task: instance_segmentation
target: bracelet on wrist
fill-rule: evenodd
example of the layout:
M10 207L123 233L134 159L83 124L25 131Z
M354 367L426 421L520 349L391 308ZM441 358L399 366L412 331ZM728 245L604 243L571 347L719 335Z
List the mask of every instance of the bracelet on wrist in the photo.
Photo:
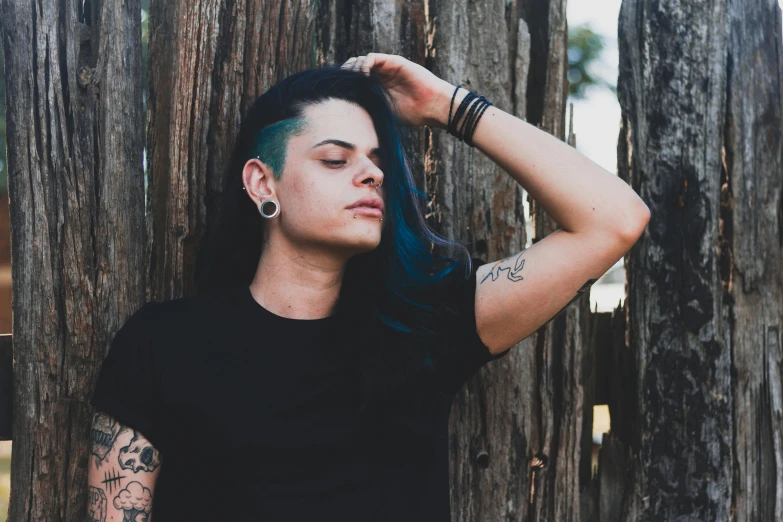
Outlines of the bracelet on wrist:
M486 110L492 103L487 100L484 96L478 96L471 91L466 94L456 111L452 119L452 113L455 98L460 85L457 85L452 96L446 129L448 133L456 137L472 147L474 147L472 137L478 122ZM467 114L459 127L457 126L466 110Z

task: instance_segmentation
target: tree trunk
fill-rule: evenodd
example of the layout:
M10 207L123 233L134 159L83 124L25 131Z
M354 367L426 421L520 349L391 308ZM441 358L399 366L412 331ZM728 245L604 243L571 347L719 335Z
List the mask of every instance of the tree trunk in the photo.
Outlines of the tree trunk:
M529 462L538 447L536 438L537 408L532 399L535 395L535 350L528 339L500 361L489 364L465 385L455 399L451 409L449 432L452 517L453 522L484 520L526 520L528 516ZM466 242L471 253L489 262L509 256L524 249L526 236L521 187L505 172L487 157L442 130L431 131L425 154L427 193L431 195L429 219L431 225L443 235ZM433 73L447 81L483 95L497 107L511 114L524 117L526 99L516 98L515 85L526 83L530 49L527 25L519 15L517 2L484 2L482 6L463 0L430 1L429 13L433 37L428 53ZM505 11L515 15L506 19Z
M608 512L624 514L622 520L783 520L783 448L781 358L783 208L781 204L781 12L776 2L624 0L619 25L620 71L618 91L624 118L618 149L618 169L651 208L651 220L644 235L626 258L629 296L627 301L629 349L635 354L634 389L636 417L612 411L611 449L629 466L624 488L607 487L601 499ZM618 429L622 422L631 423L629 429Z
M143 148L140 24L139 1L71 2L31 2L23 0L2 0L0 7L5 63L10 214L12 241L14 383L12 486L8 521L84 520L89 428L93 409L87 401L114 332L144 303Z
M748 3L730 2L728 13L730 35L728 61L728 95L724 169L721 180L721 274L726 296L723 314L728 321L732 362L733 434L734 474L732 504L735 522L783 519L783 395L781 325L783 317L783 164L781 159L783 119L783 57L781 53L781 12L776 0Z

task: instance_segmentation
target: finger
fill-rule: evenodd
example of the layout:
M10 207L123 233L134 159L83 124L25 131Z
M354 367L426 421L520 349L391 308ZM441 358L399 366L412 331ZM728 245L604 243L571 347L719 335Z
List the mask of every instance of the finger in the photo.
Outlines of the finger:
M357 59L356 57L351 57L340 67L342 68L346 68L350 69L352 68L354 63Z
M354 63L352 69L356 71L362 71L362 65L365 60L366 60L366 57L367 56L363 55L358 57L356 61Z
M378 53L371 52L366 55L366 72L369 76L370 71L381 61L378 58Z
M365 55L361 57L362 59L361 61L357 61L357 68L358 70L366 75L370 75L369 74L371 67L369 64L369 60L368 56Z
M364 57L364 62L362 62L362 69L366 75L370 76L370 72L375 65L375 56L371 53Z

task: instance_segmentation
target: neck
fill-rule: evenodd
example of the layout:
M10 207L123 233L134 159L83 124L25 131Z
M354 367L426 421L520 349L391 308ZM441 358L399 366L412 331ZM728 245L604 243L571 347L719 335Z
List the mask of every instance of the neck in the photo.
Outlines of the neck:
M322 253L295 251L289 248L272 247L268 242L260 257L257 270L249 287L254 299L266 309L279 316L295 319L318 319L332 315L339 296L346 260L326 256Z

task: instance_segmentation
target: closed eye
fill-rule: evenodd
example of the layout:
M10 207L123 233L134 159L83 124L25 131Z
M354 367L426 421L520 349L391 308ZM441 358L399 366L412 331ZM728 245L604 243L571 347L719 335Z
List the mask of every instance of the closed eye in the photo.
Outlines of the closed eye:
M345 161L341 160L322 160L321 159L322 163L333 166L346 163Z

